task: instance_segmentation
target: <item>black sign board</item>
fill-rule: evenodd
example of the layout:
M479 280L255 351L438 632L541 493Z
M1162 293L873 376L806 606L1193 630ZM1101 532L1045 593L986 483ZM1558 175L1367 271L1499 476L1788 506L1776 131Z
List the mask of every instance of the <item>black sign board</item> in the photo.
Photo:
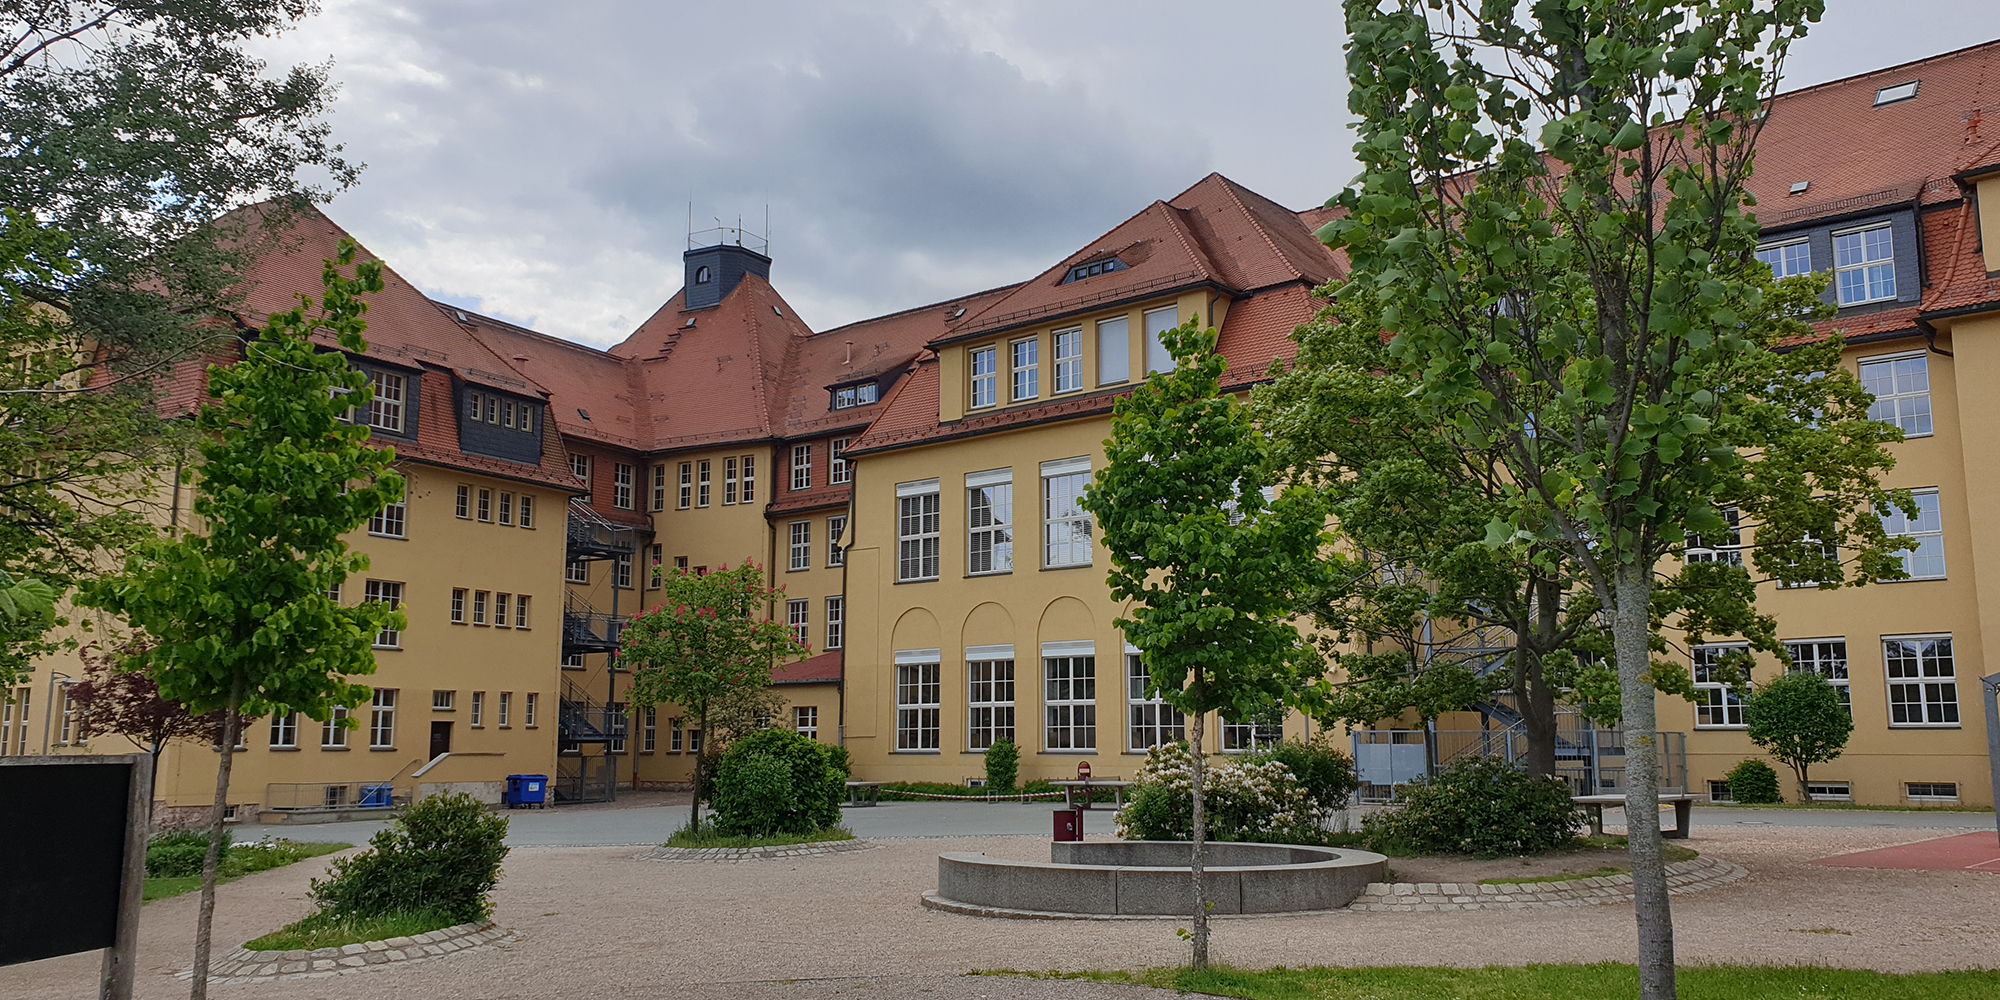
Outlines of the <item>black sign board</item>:
M0 758L0 966L129 944L136 928L138 884L143 878L143 847L150 761L140 755L98 757ZM121 935L121 910L129 910L125 932Z

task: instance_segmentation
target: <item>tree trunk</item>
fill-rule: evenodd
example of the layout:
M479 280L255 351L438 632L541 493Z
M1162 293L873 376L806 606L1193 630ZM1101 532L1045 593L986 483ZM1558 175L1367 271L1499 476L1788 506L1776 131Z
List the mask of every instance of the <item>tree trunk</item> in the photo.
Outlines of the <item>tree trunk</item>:
M1808 775L1809 765L1805 763L1796 763L1792 765L1798 785L1799 802L1803 805L1812 801L1809 791L1809 779Z
M1191 721L1190 741L1192 813L1191 865L1193 896L1191 968L1206 969L1209 965L1209 918L1204 890L1206 823L1204 795L1205 757L1203 749L1205 712L1195 712Z
M1626 821L1637 925L1641 1000L1674 1000L1676 995L1672 923L1659 820L1659 752L1654 689L1650 674L1649 632L1650 566L1628 565L1617 566L1612 623L1621 696L1625 751Z
M1553 690L1541 683L1530 683L1517 693L1523 718L1522 727L1527 744L1527 772L1535 777L1556 775L1556 748L1557 732Z
M703 782L703 762L711 736L706 723L706 704L697 712L696 721L704 743L694 754L693 797L691 808L690 832L698 835L700 831L701 804L704 791Z
M198 914L191 982L191 1000L205 1000L210 964L216 887L229 781L235 747L239 740L242 721L238 713L243 687L239 680L231 692L223 725L215 792L209 822L209 840L203 863L201 896Z

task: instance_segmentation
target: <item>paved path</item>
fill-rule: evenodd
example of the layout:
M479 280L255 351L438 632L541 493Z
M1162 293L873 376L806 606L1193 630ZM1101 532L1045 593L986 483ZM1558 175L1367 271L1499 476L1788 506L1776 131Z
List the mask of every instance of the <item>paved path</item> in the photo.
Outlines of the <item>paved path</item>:
M1054 805L1048 802L1014 803L884 802L880 806L843 809L843 823L862 839L923 838L973 836L1049 836ZM501 811L511 820L508 844L515 846L642 846L659 844L688 821L687 805L633 805L627 802L614 806L585 805L538 810ZM1694 828L1737 827L1993 830L1995 818L1989 813L1812 809L1767 809L1697 806L1694 812ZM303 840L363 843L385 824L381 821L240 827L234 831L239 842L267 835ZM1103 807L1085 812L1085 834L1113 834L1113 811ZM1622 828L1623 811L1606 809L1607 823Z

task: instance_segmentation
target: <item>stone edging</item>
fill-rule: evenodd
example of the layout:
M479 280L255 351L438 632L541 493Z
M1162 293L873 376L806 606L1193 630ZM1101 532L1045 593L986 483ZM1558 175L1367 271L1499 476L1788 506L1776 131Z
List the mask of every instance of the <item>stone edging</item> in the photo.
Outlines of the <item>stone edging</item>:
M462 924L418 935L313 950L261 951L238 948L212 963L210 973L211 984L236 984L329 977L399 963L408 963L487 947L515 937L515 933L488 922ZM192 979L192 968L177 972L178 979Z
M1418 912L1569 907L1622 903L1632 900L1631 878L1628 874L1541 883L1490 884L1456 883L1371 883L1347 909L1368 912ZM1745 868L1719 859L1700 857L1666 866L1670 893L1677 895L1735 882L1750 874Z
M826 855L866 850L877 846L872 842L860 840L845 840L740 848L676 848L659 846L635 856L637 860L680 862L714 862L731 863L745 861L783 859Z

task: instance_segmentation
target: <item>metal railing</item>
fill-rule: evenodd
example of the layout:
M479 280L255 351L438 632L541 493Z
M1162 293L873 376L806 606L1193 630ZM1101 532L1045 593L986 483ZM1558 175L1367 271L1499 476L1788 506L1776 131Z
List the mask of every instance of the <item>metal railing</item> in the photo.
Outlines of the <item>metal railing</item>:
M350 811L369 809L388 810L399 803L392 783L381 781L357 782L305 782L268 784L263 808L276 811L301 812Z
M626 740L629 736L628 712L621 708L614 708L593 700L579 687L566 678L558 702L558 740L564 744L605 743Z
M635 529L614 524L582 502L570 501L566 529L566 555L572 561L600 560L636 552Z
M1482 730L1365 730L1352 733L1352 749L1360 787L1356 797L1363 802L1394 802L1397 785L1421 779L1444 764L1476 757L1494 757L1519 766L1528 755L1528 742L1520 727ZM1573 794L1614 794L1624 791L1627 750L1623 730L1582 728L1559 730L1554 772L1570 784ZM1659 789L1663 793L1687 792L1686 735L1679 732L1658 732Z
M562 651L566 654L611 652L617 649L622 631L629 618L600 612L588 603L567 593L563 612Z

